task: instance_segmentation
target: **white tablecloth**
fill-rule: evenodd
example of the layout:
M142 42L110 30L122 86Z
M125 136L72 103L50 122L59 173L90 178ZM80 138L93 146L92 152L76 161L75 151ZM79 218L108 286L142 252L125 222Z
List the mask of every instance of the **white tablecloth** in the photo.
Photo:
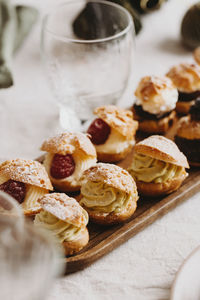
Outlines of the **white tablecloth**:
M196 195L153 224L121 246L86 269L58 280L49 292L48 300L81 299L133 299L141 300L160 299L169 299L171 285L176 272L183 260L200 242L200 203L199 199L200 193ZM1 140L0 157L20 157L33 158L39 155L39 147L44 138L56 132L56 124L58 120L58 115L55 103L52 97L43 72L39 49L40 31L40 24L38 23L13 62L15 84L12 88L0 91L0 134ZM141 77L148 74L161 75L166 73L171 66L180 62L193 61L191 52L186 51L180 43L179 38L180 24L182 17L188 6L197 1L189 0L169 0L160 10L143 17L143 30L136 39L137 50L133 76L130 88L125 97L128 105L134 100L128 97ZM53 3L59 3L55 0L27 0L23 3L37 5L43 12Z

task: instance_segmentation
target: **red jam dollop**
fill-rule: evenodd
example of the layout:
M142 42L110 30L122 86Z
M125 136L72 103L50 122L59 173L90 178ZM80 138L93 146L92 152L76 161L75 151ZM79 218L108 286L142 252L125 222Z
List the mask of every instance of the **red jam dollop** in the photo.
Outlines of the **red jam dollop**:
M72 175L75 169L75 163L73 158L71 154L62 155L60 154L55 154L52 161L50 171L51 176L56 179L62 179L68 177Z
M12 180L8 180L8 181L0 185L0 190L1 190L8 194L18 201L20 204L24 201L26 193L26 187L25 183L24 183L17 181Z
M108 138L109 135L111 130L109 125L101 119L99 118L98 118L94 120L89 127L87 133L90 134L92 143L96 145L104 144Z

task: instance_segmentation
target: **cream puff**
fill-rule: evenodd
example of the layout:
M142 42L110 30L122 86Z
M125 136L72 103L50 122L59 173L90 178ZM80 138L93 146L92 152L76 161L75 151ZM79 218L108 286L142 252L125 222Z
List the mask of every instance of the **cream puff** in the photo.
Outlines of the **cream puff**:
M82 208L74 198L69 198L66 194L62 193L51 193L39 199L42 209L40 213L36 215L34 222L35 226L42 228L48 231L53 234L57 241L63 245L66 256L74 254L80 251L84 247L86 246L89 240L89 236L88 231L86 226L88 222L88 215L86 211Z
M195 64L183 63L178 65L171 68L167 74L168 77L172 80L174 84L177 88L179 93L177 105L176 103L176 111L180 114L184 115L188 114L190 107L194 102L195 99L199 96L200 96L200 66L199 66Z
M54 137L47 139L42 145L40 149L47 152L44 161L44 165L50 178L53 185L58 191L67 192L78 191L80 188L80 178L84 171L96 163L96 152L95 148L86 134L80 133L75 133L65 132Z
M163 134L167 132L169 128L173 125L176 117L175 109L178 98L178 92L176 88L172 82L168 77L146 76L141 79L135 92L136 100L133 106L133 110L134 118L139 121L139 130L146 133L156 133Z
M135 143L135 134L138 127L138 122L133 120L133 116L131 111L120 108L113 105L108 105L99 107L94 110L94 114L98 117L92 122L87 131L91 138L92 142L95 146L97 153L98 160L104 162L116 162L121 160L125 158L132 148Z
M188 116L183 117L179 120L178 127L175 138L175 141L180 150L184 153L188 160L190 165L195 166L200 166L200 96L191 107Z
M50 192L48 191L53 189L50 180L44 166L37 161L22 159L14 159L12 160L8 160L4 162L0 165L0 190L5 192L11 196L20 203L25 215L32 215L37 213L41 210L41 206L37 199Z
M108 225L122 222L131 217L136 209L138 197L137 189L134 181L127 171L118 166L111 164L99 163L84 172L82 179L81 193L80 195L79 202L82 207L87 210L90 218L93 222L105 225Z
M132 176L135 179L139 194L146 196L150 196L154 197L168 194L178 189L188 174L186 173L185 168L189 168L187 160L185 156L178 148L174 142L162 136L157 135L153 135L136 144L134 148L133 158L128 169L129 172Z

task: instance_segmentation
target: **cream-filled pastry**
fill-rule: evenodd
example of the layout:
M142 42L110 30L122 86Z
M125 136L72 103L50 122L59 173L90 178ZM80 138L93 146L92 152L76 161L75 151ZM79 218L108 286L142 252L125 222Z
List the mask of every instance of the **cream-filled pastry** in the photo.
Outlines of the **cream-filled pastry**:
M99 117L93 121L89 127L87 132L91 137L91 141L95 146L97 153L98 160L104 162L116 162L121 160L126 157L131 150L135 142L135 134L138 127L138 122L133 120L132 112L112 105L108 105L106 106L102 106L95 109L94 113Z
M40 213L35 216L34 225L42 228L49 231L57 240L57 241L63 245L65 253L65 255L71 255L76 253L82 249L89 241L89 235L86 226L88 222L88 216L87 212L83 209L75 199L70 197L63 193L51 193L39 199L42 209Z
M133 106L133 110L134 118L139 121L139 130L146 133L158 133L162 134L167 132L167 131L174 123L176 116L175 109L178 98L178 93L177 89L172 82L168 77L146 76L141 79L135 92L136 100Z
M48 193L53 189L47 173L44 167L39 162L31 160L19 159L15 159L11 160L4 161L0 166L0 190L4 191L10 195L16 200L18 201L23 209L25 215L30 215L38 213L41 209L40 203L38 201L39 198Z
M167 76L172 80L174 84L177 88L179 93L177 105L176 103L176 111L179 113L184 115L188 113L191 105L193 104L195 99L199 96L200 96L200 67L196 64L183 63L176 66L172 67L166 75Z
M84 171L96 163L96 152L95 148L86 134L80 133L75 133L65 132L49 139L45 141L40 149L47 152L45 157L44 164L45 167L53 185L57 190L65 192L76 191L80 190L80 178Z
M175 141L180 150L185 154L191 166L200 166L200 97L195 100L195 102L191 107L188 116L185 116L180 119L178 124L178 128L175 137Z
M106 225L122 222L130 217L134 212L136 210L138 197L137 189L134 181L127 171L118 166L111 164L99 163L84 172L82 179L81 193L79 200L80 205L87 210L90 218L93 222Z
M162 136L157 135L153 135L136 144L134 148L133 158L128 169L129 172L132 176L135 179L139 194L146 196L158 196L168 194L178 189L188 174L186 173L185 168L189 168L188 164L187 159L184 154L180 151L174 142Z

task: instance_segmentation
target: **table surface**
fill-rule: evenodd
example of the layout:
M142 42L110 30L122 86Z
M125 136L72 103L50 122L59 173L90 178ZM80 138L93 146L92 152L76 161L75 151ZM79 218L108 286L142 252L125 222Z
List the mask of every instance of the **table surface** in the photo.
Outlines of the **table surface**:
M175 209L121 246L86 269L58 280L49 292L48 300L81 299L131 299L144 300L169 299L171 286L176 272L183 260L200 242L200 224L199 220L200 210L199 193ZM35 158L40 154L39 147L44 138L55 133L58 120L58 113L57 108L46 81L41 62L39 48L41 23L40 20L13 61L13 70L15 81L14 87L0 92L0 128L1 144L0 157L6 158L15 157ZM133 92L137 83L142 76L149 75L164 75L170 67L181 62L193 62L192 54L181 46L179 34L181 20L187 8L197 1L189 0L169 0L160 10L143 17L143 29L136 39L136 56L132 79L129 88L124 97L127 106L133 101ZM24 0L19 3L34 4L44 13L50 6L60 1L54 0Z

